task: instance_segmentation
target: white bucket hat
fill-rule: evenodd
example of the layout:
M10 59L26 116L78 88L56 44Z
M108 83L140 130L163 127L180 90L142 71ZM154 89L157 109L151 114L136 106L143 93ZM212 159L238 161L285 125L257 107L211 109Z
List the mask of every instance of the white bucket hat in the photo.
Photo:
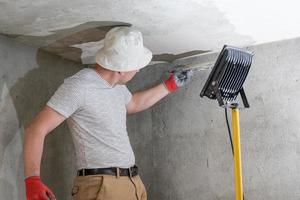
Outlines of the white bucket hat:
M137 70L142 68L149 64L152 58L152 52L143 45L142 33L139 31L130 27L116 27L107 32L104 39L104 47L99 50L96 54L95 59L96 63L107 69L114 71L120 71L124 72L128 71Z

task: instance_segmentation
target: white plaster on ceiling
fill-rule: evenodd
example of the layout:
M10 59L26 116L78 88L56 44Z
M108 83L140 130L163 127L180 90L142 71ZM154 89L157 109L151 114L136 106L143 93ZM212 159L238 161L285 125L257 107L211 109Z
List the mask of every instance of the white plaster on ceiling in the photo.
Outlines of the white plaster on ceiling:
M53 33L51 31L73 27L80 24L92 21L117 21L129 23L143 32L145 45L152 50L154 54L171 53L176 54L196 50L219 50L225 44L242 46L299 36L300 32L299 23L300 15L296 13L297 5L297 0L288 0L277 2L269 0L260 1L256 0L251 1L241 0L143 0L69 0L62 1L58 0L44 1L20 0L15 1L7 0L2 0L0 3L0 33L42 36L48 35ZM86 49L92 46L82 45L77 47Z

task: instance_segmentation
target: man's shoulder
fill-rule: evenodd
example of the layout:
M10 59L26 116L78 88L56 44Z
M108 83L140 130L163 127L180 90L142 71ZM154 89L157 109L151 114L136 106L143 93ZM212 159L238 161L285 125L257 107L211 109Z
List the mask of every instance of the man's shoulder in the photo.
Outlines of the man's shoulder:
M71 77L83 79L89 77L91 77L93 74L91 72L92 69L88 68L84 68L80 70L73 75Z
M107 89L109 88L107 85L99 76L92 68L83 68L73 75L65 79L64 78L64 82L78 87L78 88L89 89Z
M80 70L71 76L68 77L63 80L66 82L77 84L75 83L85 84L83 83L89 80L91 80L92 76L91 71L90 73L90 69L86 68L84 68Z
M85 88L84 77L82 73L82 70L80 70L80 71L70 76L66 77L63 81L63 82L60 86L60 88L65 90L66 93L68 90L72 91L74 90L79 91L83 89L81 88Z

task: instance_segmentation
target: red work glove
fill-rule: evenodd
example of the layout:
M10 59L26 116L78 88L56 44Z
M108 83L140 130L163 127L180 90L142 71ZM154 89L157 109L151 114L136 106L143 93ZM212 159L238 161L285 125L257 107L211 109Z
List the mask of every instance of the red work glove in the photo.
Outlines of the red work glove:
M165 86L169 91L170 92L172 92L178 89L178 88L183 86L189 82L193 74L194 73L190 70L182 71L184 70L176 70L172 72L171 71L170 75L169 79L168 79L163 82Z
M47 186L42 183L40 177L38 176L32 176L25 179L26 193L27 200L54 200L56 199L54 194L53 193Z

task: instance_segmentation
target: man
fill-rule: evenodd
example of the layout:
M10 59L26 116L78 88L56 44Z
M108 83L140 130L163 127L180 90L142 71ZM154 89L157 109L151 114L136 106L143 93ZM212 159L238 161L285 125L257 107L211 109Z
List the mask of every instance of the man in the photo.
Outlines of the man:
M105 200L147 200L145 188L138 174L138 170L135 164L135 159L126 130L126 114L133 114L149 108L161 99L186 83L192 75L190 71L171 73L169 78L153 88L131 94L124 84L132 79L139 70L149 64L152 58L152 52L143 46L142 34L133 28L125 27L118 27L110 30L106 35L104 41L104 47L96 53L96 65L92 68L86 68L81 70L74 75L65 79L63 84L56 91L47 104L25 128L24 158L25 183L27 200L42 200L55 199L54 193L40 180L40 166L45 136L65 120L72 134L76 152L78 173L72 190L73 200L94 200L98 199Z

